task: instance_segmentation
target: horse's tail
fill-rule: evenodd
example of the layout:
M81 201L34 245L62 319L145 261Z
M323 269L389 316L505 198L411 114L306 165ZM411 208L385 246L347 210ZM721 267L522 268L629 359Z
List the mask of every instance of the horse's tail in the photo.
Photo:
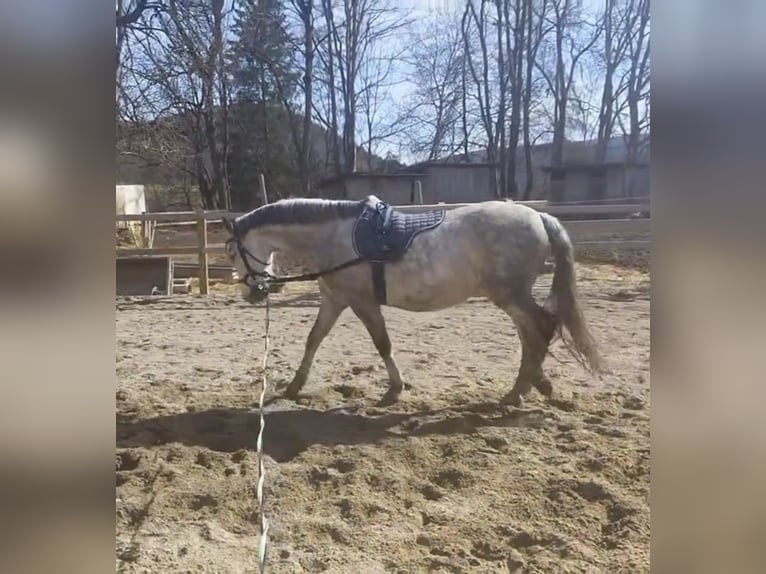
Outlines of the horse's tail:
M550 243L555 266L551 290L546 306L556 317L560 334L563 340L562 326L566 328L573 340L573 348L568 345L573 354L583 366L595 372L603 372L605 368L604 362L598 350L598 346L587 325L581 308L575 279L574 250L569 235L558 219L548 213L540 213L541 218Z

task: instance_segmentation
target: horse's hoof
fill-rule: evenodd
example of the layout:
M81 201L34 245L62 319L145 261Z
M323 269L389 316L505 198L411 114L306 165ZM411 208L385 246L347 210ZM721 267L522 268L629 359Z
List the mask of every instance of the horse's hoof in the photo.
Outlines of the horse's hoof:
M553 391L552 385L550 381L546 378L545 378L538 381L534 384L535 388L546 398L551 398Z
M519 394L512 391L504 396L501 400L501 404L509 406L512 406L517 408L521 406L521 398Z
M398 402L401 390L392 390L390 389L376 404L377 407L383 407L390 406Z
M296 377L286 388L283 394L284 397L291 400L295 400L297 398L305 383L305 379Z

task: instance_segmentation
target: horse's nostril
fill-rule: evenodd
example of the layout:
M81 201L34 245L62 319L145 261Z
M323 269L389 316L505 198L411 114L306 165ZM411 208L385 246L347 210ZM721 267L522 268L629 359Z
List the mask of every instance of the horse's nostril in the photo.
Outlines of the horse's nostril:
M267 295L267 290L262 284L258 284L254 286L249 286L249 289L246 293L246 298L248 302L256 303L262 301Z

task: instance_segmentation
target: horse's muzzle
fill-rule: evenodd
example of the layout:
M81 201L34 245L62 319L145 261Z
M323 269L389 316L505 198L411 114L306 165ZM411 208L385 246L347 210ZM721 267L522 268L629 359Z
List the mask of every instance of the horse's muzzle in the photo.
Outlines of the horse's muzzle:
M246 302L253 304L259 303L265 299L268 293L268 289L266 285L259 283L255 285L247 285L243 290L243 297Z

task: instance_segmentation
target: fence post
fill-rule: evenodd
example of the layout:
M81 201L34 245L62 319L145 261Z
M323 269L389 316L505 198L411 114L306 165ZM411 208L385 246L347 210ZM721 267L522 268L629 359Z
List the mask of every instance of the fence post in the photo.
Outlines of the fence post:
M420 181L416 179L415 184L415 200L417 204L421 205L424 203L422 191L422 186Z
M140 247L143 248L149 247L147 239L148 235L147 234L147 227L148 221L143 219L140 223L140 227L141 243ZM141 211L142 215L146 215L146 211Z
M198 256L199 281L200 283L199 287L201 295L208 295L209 289L209 277L207 247L208 246L207 235L207 221L203 210L198 210L197 215Z
M261 191L263 201L263 205L265 205L269 203L266 189L265 180L263 173L260 173L259 176L260 191Z
M172 257L169 257L168 260L167 272L166 274L167 278L166 295L171 296L174 292L173 284L174 276L174 261Z

